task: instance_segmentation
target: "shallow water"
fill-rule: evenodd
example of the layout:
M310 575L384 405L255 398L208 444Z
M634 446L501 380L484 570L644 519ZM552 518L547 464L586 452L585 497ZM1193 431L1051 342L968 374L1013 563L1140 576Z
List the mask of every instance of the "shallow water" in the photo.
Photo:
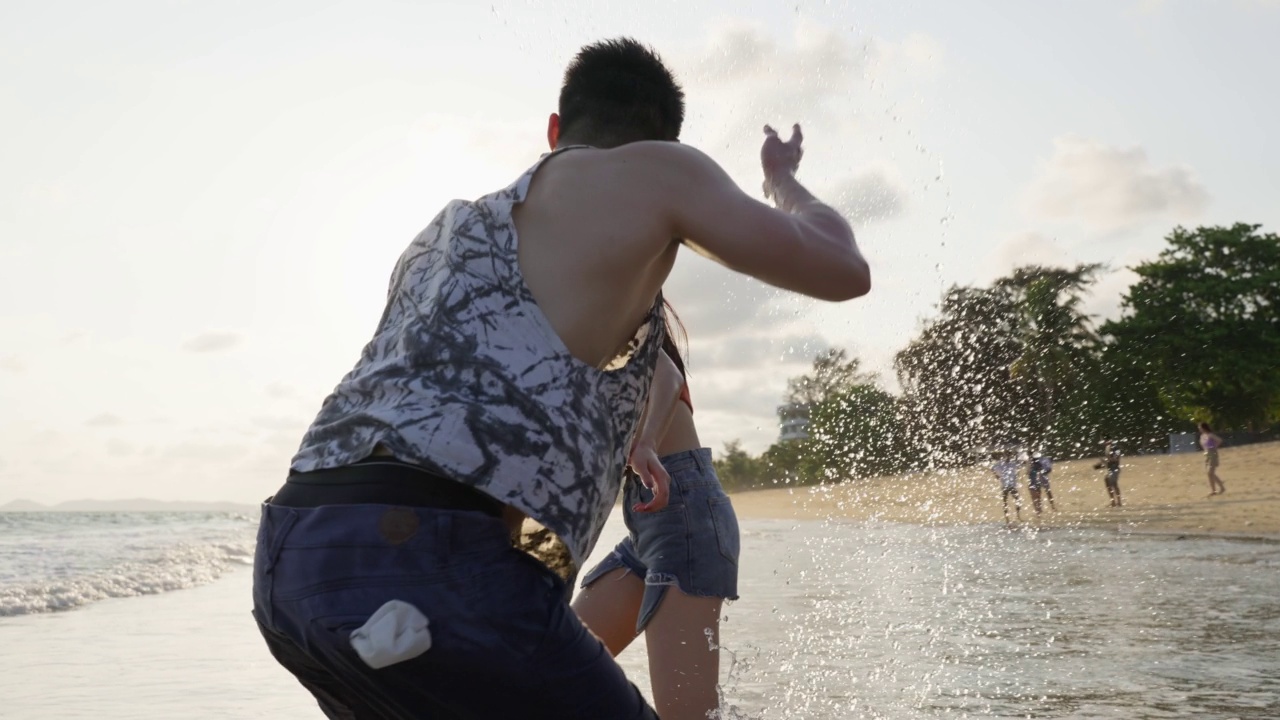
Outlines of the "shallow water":
M898 525L743 520L742 600L725 608L723 681L733 717L802 718L1032 717L1037 718L1280 718L1280 545L1197 539L1178 540L1092 531L1009 532L1001 527L924 528ZM269 717L282 720L322 717L307 696L267 655L248 617L248 572L236 569L229 577L193 590L107 600L77 610L0 618L0 641L6 668L0 676L0 718L72 718ZM631 677L647 691L647 667L642 641L619 658ZM600 558L623 531L615 518L595 554ZM252 541L252 523L241 530Z
M1001 527L975 526L928 529L886 524L749 522L743 544L750 552L741 590L745 600L728 608L723 643L735 653L738 665L726 680L729 698L751 714L769 718L922 717L1144 717L1259 718L1280 716L1280 545L1119 535L1096 531L1007 531Z
M0 617L74 609L109 598L119 598L160 593L208 584L233 567L251 564L256 520L236 513L213 512L0 512Z

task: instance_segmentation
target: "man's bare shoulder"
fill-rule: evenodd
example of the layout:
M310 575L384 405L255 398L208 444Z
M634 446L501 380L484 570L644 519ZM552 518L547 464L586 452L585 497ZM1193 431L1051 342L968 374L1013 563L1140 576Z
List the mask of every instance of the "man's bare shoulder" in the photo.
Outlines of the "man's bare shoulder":
M611 160L636 165L640 168L675 173L686 172L718 166L709 156L692 146L676 142L664 141L638 141L619 146L608 151Z

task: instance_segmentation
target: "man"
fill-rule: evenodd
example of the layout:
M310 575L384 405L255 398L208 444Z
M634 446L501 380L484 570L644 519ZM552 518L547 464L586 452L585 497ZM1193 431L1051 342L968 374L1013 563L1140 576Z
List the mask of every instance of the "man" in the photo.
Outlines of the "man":
M782 288L829 300L846 300L869 292L869 272L845 219L809 194L793 176L802 154L799 128L785 144L769 129L761 153L766 189L778 210L747 197L705 154L677 142L684 112L682 91L654 52L625 38L586 46L571 63L546 134L552 151L508 187L472 202L454 201L409 245L392 274L386 309L360 359L326 400L292 461L290 479L264 507L255 563L255 616L274 656L310 690L330 718L652 718L653 713L601 644L570 611L565 581L589 555L612 505L664 334L661 289L682 244L737 270ZM540 561L512 546L512 534L526 517L542 526ZM647 477L661 495L663 477Z
M1009 497L1013 496L1016 517L1020 522L1020 499L1017 487L1017 481L1020 465L1011 453L1002 455L992 466L992 471L1001 484L1003 510L1006 523L1010 521L1008 513Z
M1116 443L1109 439L1103 439L1103 457L1094 465L1095 469L1106 469L1105 484L1111 507L1122 507L1121 494L1118 484L1121 464L1121 454Z
M1046 495L1050 508L1056 511L1050 485L1049 476L1052 470L1052 459L1039 452L1034 452L1029 467L1029 478L1028 489L1036 514L1040 515L1042 511L1041 500L1041 491Z

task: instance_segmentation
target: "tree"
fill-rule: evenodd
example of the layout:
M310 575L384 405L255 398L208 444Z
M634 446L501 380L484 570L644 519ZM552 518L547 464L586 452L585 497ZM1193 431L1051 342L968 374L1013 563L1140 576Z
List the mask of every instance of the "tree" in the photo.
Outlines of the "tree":
M727 490L741 490L762 485L761 464L759 460L750 456L743 448L740 439L735 439L726 443L721 458L713 461L713 465L723 487Z
M1122 300L1123 317L1100 328L1103 333L1145 358L1164 404L1182 420L1204 419L1227 428L1261 430L1280 420L1280 293L1280 236L1258 232L1262 226L1238 223L1230 227L1200 227L1191 232L1179 226L1166 238L1168 245L1155 260L1132 267L1139 278Z
M1016 333L1022 350L1009 369L1012 380L1026 384L1035 400L1027 418L1035 418L1024 439L1038 448L1045 449L1058 445L1070 434L1067 428L1055 428L1060 402L1087 377L1096 375L1099 339L1093 330L1089 317L1080 310L1083 297L1095 280L1101 266L1097 264L1081 264L1072 269L1027 266L1016 269L1011 276L997 280L996 287L1007 293L1015 310Z
M803 476L816 481L838 481L888 474L902 470L907 464L907 444L898 399L870 382L863 382L838 393L813 407L811 416L809 445L802 464Z
M928 465L950 466L967 463L971 448L1020 436L1024 428L1020 425L1021 391L1010 375L1010 368L1022 354L1017 307L1004 289L955 286L946 292L939 307L940 316L924 325L919 336L895 356L895 367L903 391L912 444L920 449L923 462Z
M828 349L819 353L814 359L811 373L789 379L787 385L786 402L803 405L819 403L860 383L867 382L871 377L860 371L860 361L856 358L850 358L845 349Z

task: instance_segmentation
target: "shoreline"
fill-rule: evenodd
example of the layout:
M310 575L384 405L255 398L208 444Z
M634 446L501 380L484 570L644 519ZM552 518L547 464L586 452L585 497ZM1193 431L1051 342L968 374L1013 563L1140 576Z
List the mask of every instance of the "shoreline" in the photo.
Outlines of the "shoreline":
M1090 527L1139 534L1209 537L1280 542L1280 441L1224 448L1219 473L1228 489L1224 495L1210 498L1202 454L1152 455L1125 457L1119 480L1124 506L1111 509L1103 484L1103 471L1093 469L1095 457L1056 463L1050 481L1057 509L1036 516L1027 493L1025 476L1020 479L1021 521L1012 523L1016 527ZM918 525L1003 523L1004 519L998 482L985 467L972 467L871 478L826 485L765 488L732 492L733 505L742 518L883 520Z

